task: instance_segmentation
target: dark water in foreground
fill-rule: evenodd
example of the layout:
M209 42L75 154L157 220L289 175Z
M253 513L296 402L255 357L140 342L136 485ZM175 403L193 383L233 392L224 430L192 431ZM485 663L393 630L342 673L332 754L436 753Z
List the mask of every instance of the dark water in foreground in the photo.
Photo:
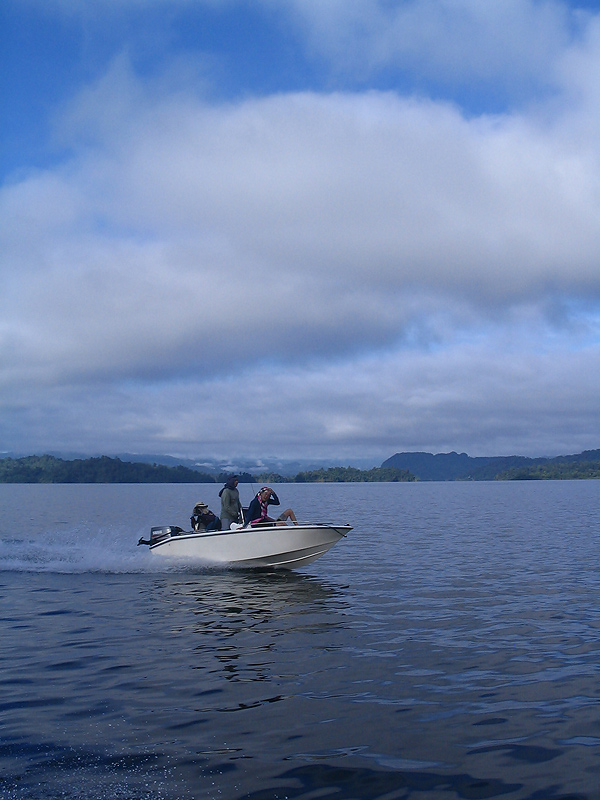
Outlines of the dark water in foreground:
M217 486L1 486L0 569L0 796L4 800L53 798L224 798L228 800L450 798L600 798L600 482L296 485L281 487L282 502L294 506L301 516L349 521L356 529L325 557L295 574L192 568L167 571L135 543L151 524L185 524L193 503L202 498L217 510Z

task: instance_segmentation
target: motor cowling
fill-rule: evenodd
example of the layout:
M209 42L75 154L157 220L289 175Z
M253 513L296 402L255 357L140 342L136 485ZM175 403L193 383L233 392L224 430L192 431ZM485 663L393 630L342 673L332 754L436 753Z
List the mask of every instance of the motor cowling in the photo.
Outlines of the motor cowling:
M168 526L156 526L151 528L150 539L146 540L142 537L138 542L138 546L142 544L150 545L151 546L167 538L181 534L183 529L175 525L170 525Z

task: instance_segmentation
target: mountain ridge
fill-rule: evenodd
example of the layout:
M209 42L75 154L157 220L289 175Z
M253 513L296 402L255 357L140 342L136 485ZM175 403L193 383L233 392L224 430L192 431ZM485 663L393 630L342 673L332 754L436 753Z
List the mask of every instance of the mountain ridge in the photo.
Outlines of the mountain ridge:
M578 454L534 458L514 455L510 456L471 457L464 453L451 452L433 454L420 451L397 452L382 463L382 468L393 467L410 471L420 481L486 480L494 480L498 474L513 470L533 468L542 466L600 462L600 449L584 451Z

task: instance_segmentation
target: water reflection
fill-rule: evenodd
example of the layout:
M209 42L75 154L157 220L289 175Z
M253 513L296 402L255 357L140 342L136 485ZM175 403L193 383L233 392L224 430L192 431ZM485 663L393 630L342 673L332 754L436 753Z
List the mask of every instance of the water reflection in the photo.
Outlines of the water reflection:
M206 687L213 688L221 682L245 684L256 683L268 684L259 696L246 696L238 691L220 702L215 710L228 711L254 707L259 704L276 702L282 698L281 686L297 673L299 650L318 655L333 647L335 636L345 627L348 604L345 585L319 580L313 576L291 572L224 570L203 573L190 580L189 576L164 576L154 583L153 595L162 603L152 612L168 622L170 635L181 636L183 646L195 655L195 667L201 674L196 677Z
M346 586L319 580L312 576L292 572L247 570L226 570L205 572L193 580L176 576L156 584L162 597L167 602L178 603L183 598L194 603L193 612L198 615L218 615L224 620L234 620L241 614L245 619L262 618L266 615L298 613L302 608L315 610L326 606L330 612L333 606L341 611L348 606L344 593Z

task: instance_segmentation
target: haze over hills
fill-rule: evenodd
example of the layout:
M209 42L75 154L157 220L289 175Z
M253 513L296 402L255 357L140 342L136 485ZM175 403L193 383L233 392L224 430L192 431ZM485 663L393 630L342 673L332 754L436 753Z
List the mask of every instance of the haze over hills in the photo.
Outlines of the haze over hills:
M169 467L182 467L215 476L225 473L234 474L247 473L253 475L264 473L274 473L287 477L291 477L302 471L309 471L339 466L344 467L349 465L348 459L287 459L274 457L254 458L239 457L225 459L209 456L204 456L193 459L164 454L120 452L114 453L87 453L68 451L44 451L44 453L6 452L0 454L0 458L8 457L16 459L34 455L47 455L69 461L80 459L98 458L104 456L119 459L123 462L131 463L157 465ZM371 458L355 458L351 460L351 465L360 469L369 469L379 466L378 460Z
M493 480L501 473L518 470L525 470L538 467L557 466L573 464L600 462L600 449L582 452L578 454L559 456L551 458L544 457L532 458L521 456L471 457L464 453L451 452L434 454L423 452L407 452L397 453L384 461L381 466L408 470L420 481Z
M168 456L122 453L115 456L123 461L143 463L154 463L169 466L184 466L188 468L211 474L218 475L225 472L233 474L247 473L251 474L268 473L277 473L283 476L292 476L302 471L307 471L336 466L348 466L347 460L315 459L285 459L273 457L256 458L254 459L238 457L227 460L212 457L189 459ZM352 460L352 465L362 469L367 469L380 465L373 459L358 458Z

